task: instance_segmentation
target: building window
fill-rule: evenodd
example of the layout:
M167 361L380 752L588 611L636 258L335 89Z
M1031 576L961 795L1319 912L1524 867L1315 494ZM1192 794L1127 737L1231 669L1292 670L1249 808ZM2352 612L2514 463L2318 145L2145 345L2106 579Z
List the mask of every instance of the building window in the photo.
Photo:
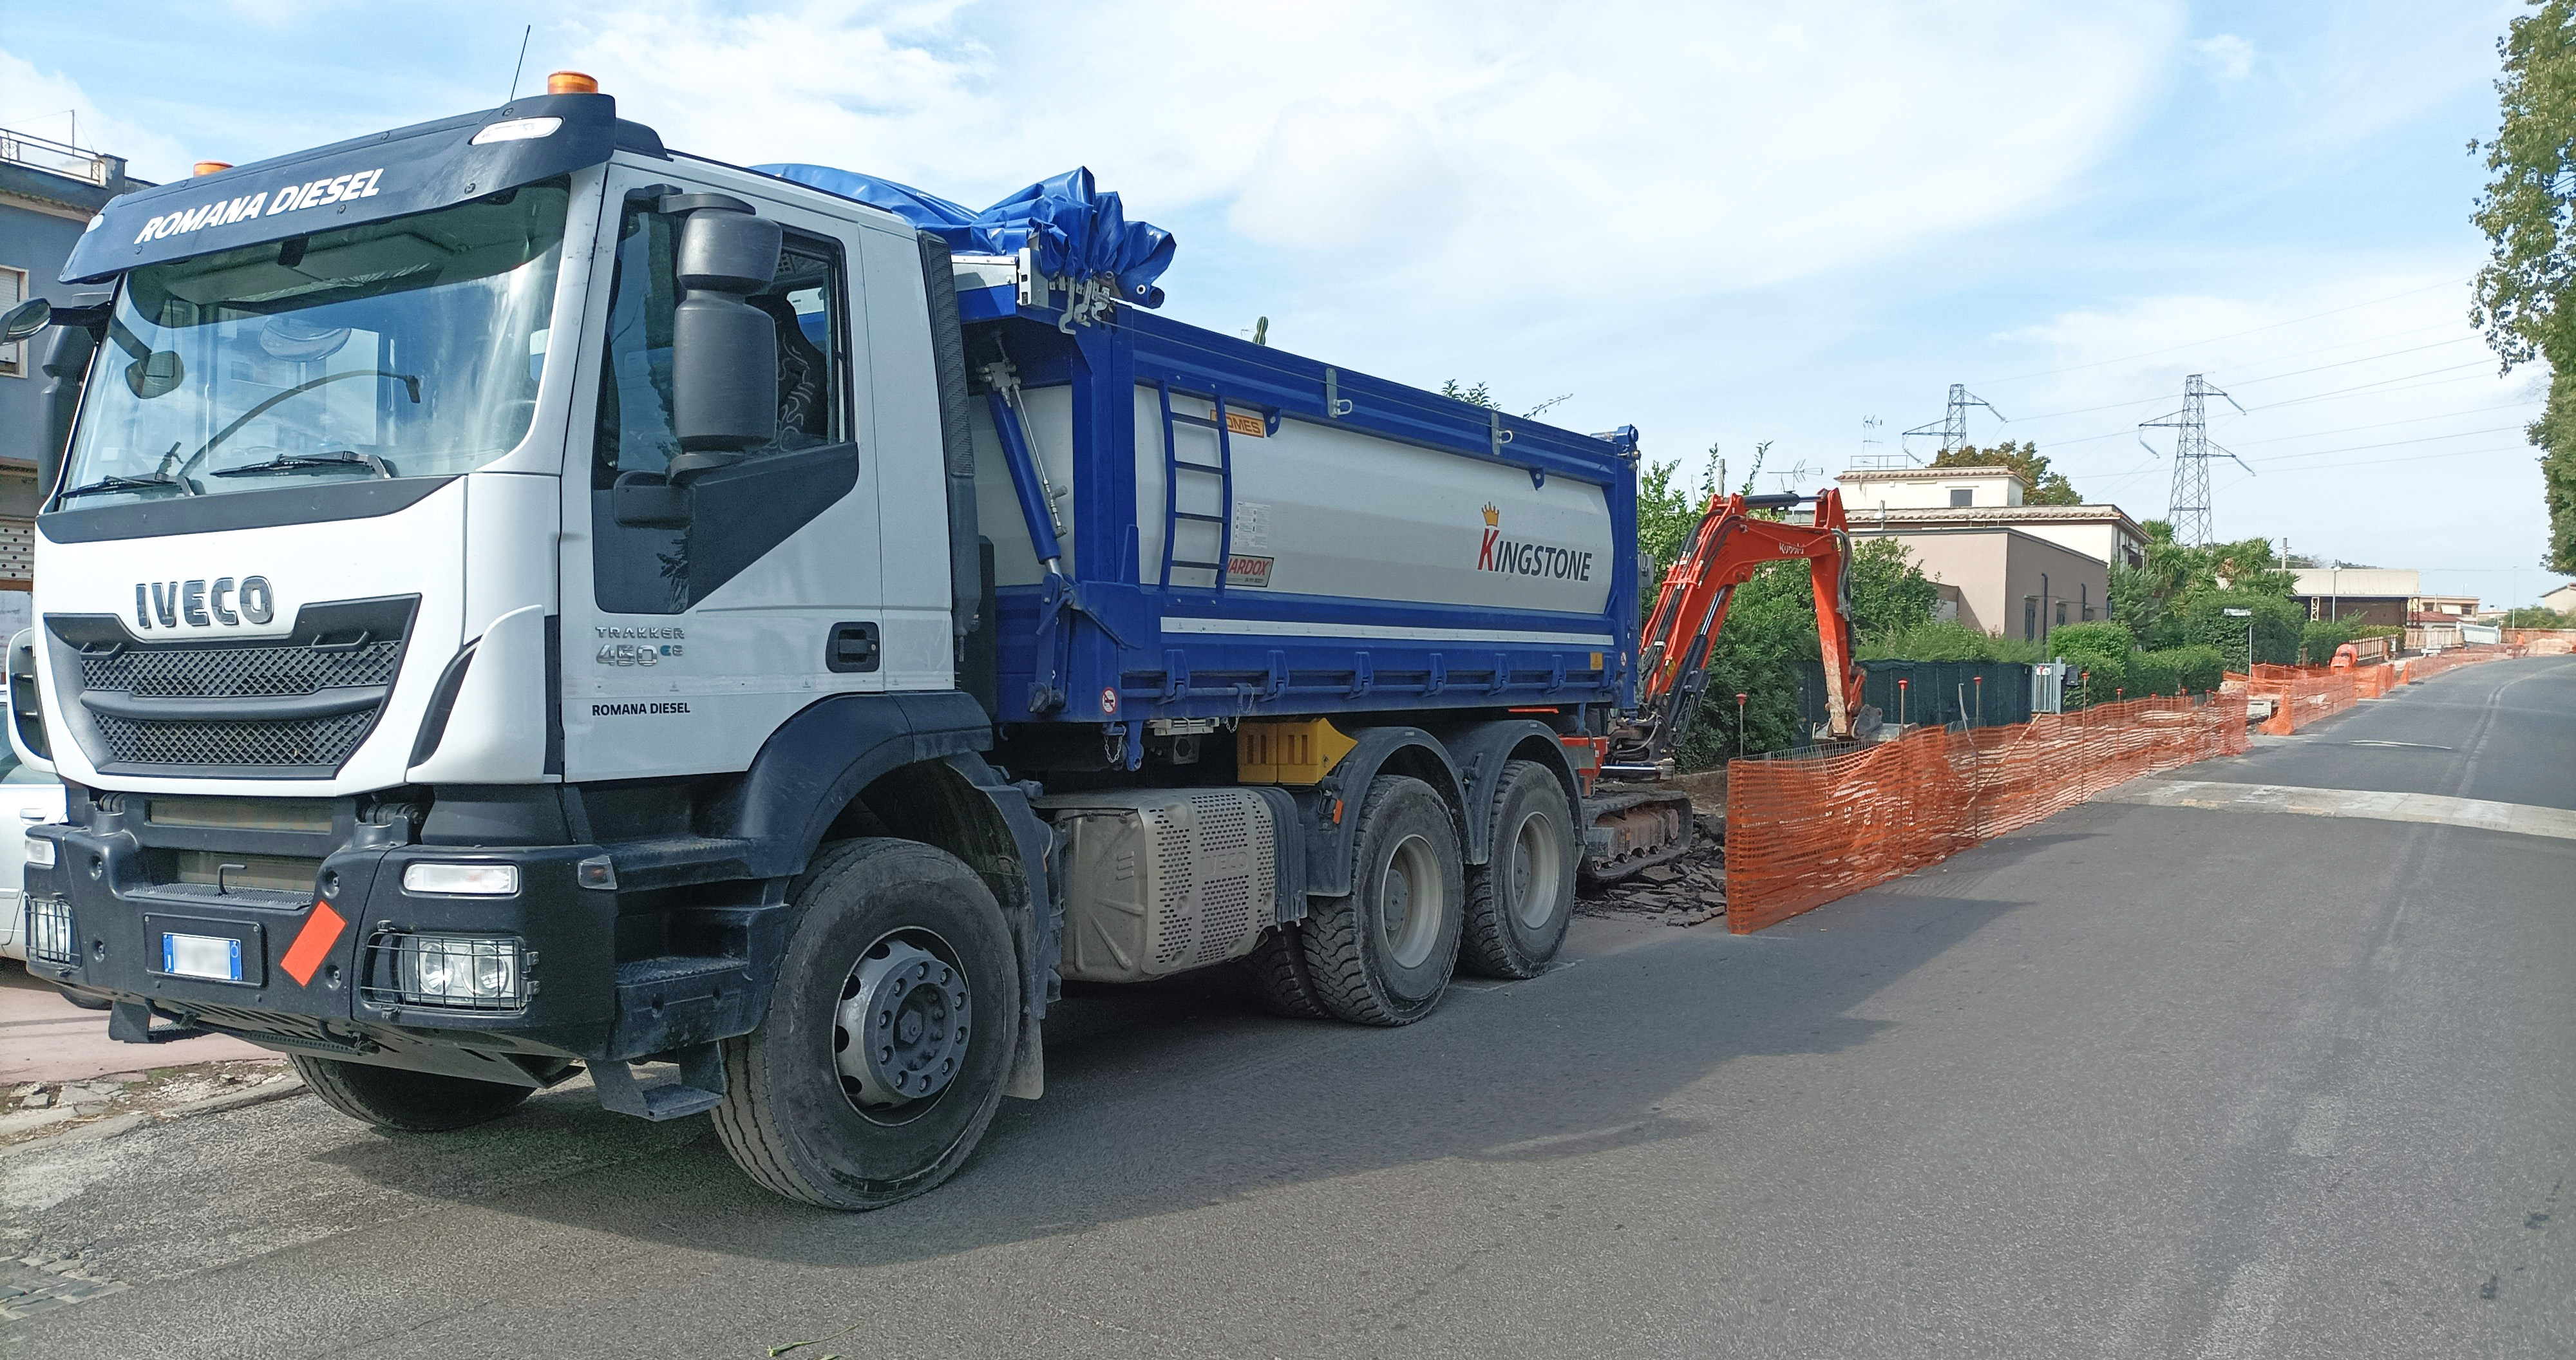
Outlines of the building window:
M0 265L0 313L4 313L26 299L28 274L23 270ZM29 375L26 357L27 341L0 343L0 375L23 377Z
M2026 641L2036 641L2038 637L2040 600L2037 596L2025 596L2024 628Z
M2058 626L2064 626L2068 621L2068 603L2061 600L2054 603L2053 625Z
M1951 488L1948 490L1949 506L1955 508L1970 507L1974 504L1972 488Z

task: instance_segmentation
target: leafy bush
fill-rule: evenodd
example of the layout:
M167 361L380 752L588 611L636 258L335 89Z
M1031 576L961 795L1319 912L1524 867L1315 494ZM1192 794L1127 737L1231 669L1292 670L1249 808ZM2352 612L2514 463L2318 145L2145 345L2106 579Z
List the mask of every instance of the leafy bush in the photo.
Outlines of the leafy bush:
M2302 663L2315 666L2330 665L2337 648L2345 643L2370 634L2366 631L2370 626L2354 620L2312 620L2303 625L2301 640Z
M2245 671L2248 624L2253 628L2254 661L2275 664L2296 664L2306 619L2302 606L2283 596L2241 590L2188 596L2181 605L2178 645L2210 646L2220 652L2228 669ZM2224 611L2230 608L2250 609L2251 617L2228 616Z
M1929 620L1893 627L1866 636L1858 650L1859 658L1925 661L1972 661L2026 663L2046 660L2046 651L2040 644L1988 634L1958 622Z
M2179 649L2135 652L2128 657L2128 674L2125 697L2132 699L2158 695L2173 695L2180 689Z
M2223 654L2215 648L2206 646L2190 646L2171 650L2164 654L2174 659L2182 692L2198 693L2216 691L2222 685L2225 662Z
M2070 624L2052 631L2047 643L2052 657L2070 663L2076 673L2070 676L2066 705L2071 708L2112 701L2123 688L2134 688L2129 672L2134 647L2126 627L2115 622Z

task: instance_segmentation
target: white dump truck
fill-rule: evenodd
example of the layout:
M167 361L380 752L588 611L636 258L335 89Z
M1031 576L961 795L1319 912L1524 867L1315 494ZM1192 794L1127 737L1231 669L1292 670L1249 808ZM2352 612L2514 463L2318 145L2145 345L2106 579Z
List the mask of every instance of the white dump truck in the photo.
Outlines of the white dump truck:
M1456 968L1526 977L1561 941L1593 818L1584 800L1636 673L1635 435L1563 431L1161 317L1156 283L1172 244L1077 172L976 214L865 176L801 166L742 168L676 152L570 75L542 95L119 197L89 226L64 277L96 292L11 314L52 375L59 440L43 461L34 627L11 661L12 742L67 783L67 819L30 832L27 948L37 974L111 999L117 1038L213 1029L288 1053L330 1105L393 1130L444 1130L488 1118L584 1069L608 1108L658 1120L711 1111L726 1147L762 1185L812 1203L864 1209L923 1191L957 1170L1005 1096L1041 1093L1043 1024L1063 978L1123 983L1234 963L1284 1012L1391 1026L1428 1013ZM1597 868L1679 848L1612 827L1589 847Z

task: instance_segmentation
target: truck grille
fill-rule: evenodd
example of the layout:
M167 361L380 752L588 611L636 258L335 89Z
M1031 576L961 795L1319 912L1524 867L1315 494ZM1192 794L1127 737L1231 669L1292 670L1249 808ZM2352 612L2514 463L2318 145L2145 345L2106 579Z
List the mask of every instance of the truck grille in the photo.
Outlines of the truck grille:
M179 649L148 651L129 649L106 656L85 655L80 658L84 688L155 697L275 697L307 695L327 687L388 684L395 675L403 649L398 638L337 650L277 646Z
M115 762L164 765L336 767L347 759L376 718L374 709L314 719L232 721L154 722L99 715L94 720Z
M47 616L46 624L61 646L55 663L58 682L72 691L67 716L96 763L113 771L149 767L208 773L230 771L267 777L319 777L336 773L372 729L401 667L417 596L306 604L286 637L237 642L199 636L165 642L131 631L114 615ZM313 697L335 694L354 710L314 714Z

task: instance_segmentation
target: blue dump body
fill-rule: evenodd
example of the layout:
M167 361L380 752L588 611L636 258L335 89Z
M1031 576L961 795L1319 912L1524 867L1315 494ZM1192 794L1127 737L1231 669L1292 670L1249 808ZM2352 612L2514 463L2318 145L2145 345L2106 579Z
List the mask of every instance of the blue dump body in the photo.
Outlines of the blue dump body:
M1031 296L973 270L958 283L967 363L991 387L990 363L1005 359L1029 405L993 392L979 398L978 487L996 486L989 460L1008 464L1011 496L983 497L981 533L1015 559L997 578L996 715L1001 722L1127 723L1187 719L1631 703L1638 603L1634 430L1587 436L1327 365L1155 315L1175 243L1078 169L1033 184L980 211L875 176L812 165L764 165L760 170L897 213L967 257L1019 257ZM1070 486L1047 484L1041 467L1069 465L1041 454L1028 410L1045 401L1049 439L1070 444ZM1328 494L1285 493L1286 544L1265 543L1269 496L1311 479L1331 479Z
M1087 548L1066 565L1069 578L999 589L998 692L1001 721L1126 722L1164 718L1263 717L1508 706L1626 704L1631 697L1638 598L1634 436L1584 436L1124 307L1109 321L1061 330L1053 308L1022 307L1010 287L960 290L970 365L1005 346L1029 392L1070 388L1073 539ZM1218 473L1174 469L1173 463L1209 460L1136 444L1156 434L1138 415L1140 386L1148 403L1260 421L1271 450L1290 446L1278 433L1302 423L1392 443L1389 459L1420 449L1458 460L1457 476L1491 478L1505 468L1525 486L1598 496L1606 553L1518 549L1517 570L1607 580L1598 608L1572 612L1256 588L1211 571L1200 584L1178 585L1165 555L1139 545L1174 542L1177 526L1139 524L1139 476L1206 482L1229 501L1213 519L1233 538L1235 478L1223 473L1254 442L1200 416ZM1484 526L1468 522L1458 552L1491 558L1516 549L1487 503ZM1146 488L1148 504L1178 505L1170 486ZM1176 417L1164 417L1162 440L1173 441ZM1242 560L1240 544L1228 544L1229 567Z

